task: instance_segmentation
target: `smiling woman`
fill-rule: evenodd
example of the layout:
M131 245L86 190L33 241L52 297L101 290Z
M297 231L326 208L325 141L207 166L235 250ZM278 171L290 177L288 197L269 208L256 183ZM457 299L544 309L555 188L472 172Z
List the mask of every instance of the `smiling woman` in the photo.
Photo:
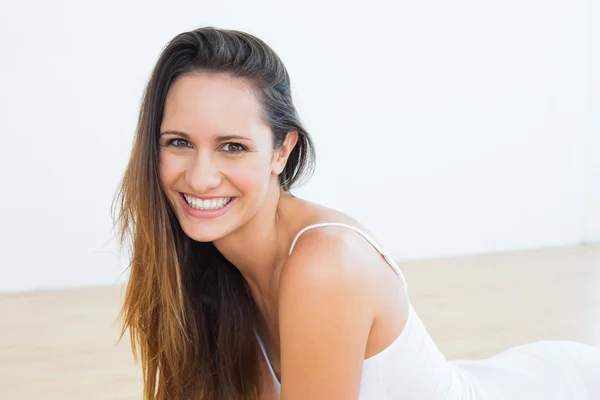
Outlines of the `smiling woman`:
M129 329L134 349L140 352L144 375L145 400L209 400L250 399L317 400L355 399L504 400L511 399L578 400L600 399L600 349L571 342L538 342L511 348L489 359L469 362L445 360L412 306L402 271L362 224L340 212L293 196L289 191L313 170L314 147L293 106L289 76L281 60L262 40L240 31L203 28L177 35L162 52L145 92L131 157L120 188L117 220L122 240L132 240L131 269L123 308L124 332Z
M264 219L275 214L279 204L291 200L288 190L311 172L314 155L312 140L301 124L292 102L289 77L279 58L263 41L241 32L204 28L178 35L165 48L147 85L132 152L118 195L115 219L119 225L122 241L131 240L130 276L123 308L124 332L129 329L135 352L139 351L144 372L144 398L149 399L254 399L269 391L273 384L257 341L250 340L261 327L267 289L265 285L279 255L263 249L270 247L278 248L274 220ZM246 261L253 253L262 252L252 266ZM267 265L273 263L269 268L254 268L255 264Z

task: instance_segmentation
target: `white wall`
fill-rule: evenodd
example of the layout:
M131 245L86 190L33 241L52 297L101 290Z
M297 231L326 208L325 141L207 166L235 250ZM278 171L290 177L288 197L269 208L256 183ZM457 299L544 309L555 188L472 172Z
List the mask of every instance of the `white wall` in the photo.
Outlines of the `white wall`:
M586 189L586 217L585 240L589 242L600 242L600 236L600 25L600 3L589 0L588 23L589 34L588 49L590 60L589 65L590 89L589 127L587 131L586 152Z
M162 47L176 33L204 25L247 30L267 40L283 58L291 74L297 105L318 146L318 169L313 181L296 193L352 213L368 225L398 258L418 258L578 244L586 240L600 240L600 218L592 203L598 203L599 124L598 74L590 87L592 25L600 23L598 12L591 18L587 10L593 0L559 1L525 0L497 2L458 1L376 2L348 7L347 2L217 2L179 1L78 2L74 0L46 2L39 0L32 3L14 3L0 11L0 43L2 51L0 103L3 142L0 166L3 189L1 212L0 292L116 283L124 278L111 239L110 205L128 156L143 86ZM598 30L595 34L595 63L598 67Z

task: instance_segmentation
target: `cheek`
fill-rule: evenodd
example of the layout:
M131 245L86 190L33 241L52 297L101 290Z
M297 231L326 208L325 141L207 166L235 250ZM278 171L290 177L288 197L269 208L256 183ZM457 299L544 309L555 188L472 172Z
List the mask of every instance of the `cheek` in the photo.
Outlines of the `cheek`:
M164 186L168 186L173 183L180 174L183 168L182 164L181 159L165 152L160 155L159 166L159 175L161 182Z
M236 165L235 168L230 170L228 174L229 179L241 190L247 193L257 193L265 191L268 184L271 173L271 167L270 160L266 160L265 157L249 157Z

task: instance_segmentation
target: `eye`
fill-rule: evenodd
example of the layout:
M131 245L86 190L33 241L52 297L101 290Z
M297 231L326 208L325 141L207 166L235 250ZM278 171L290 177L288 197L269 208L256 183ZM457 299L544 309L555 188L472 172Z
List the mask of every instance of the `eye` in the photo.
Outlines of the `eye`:
M167 146L173 146L179 148L187 147L191 147L191 145L187 140L179 138L175 138L167 141Z
M226 152L231 153L238 153L246 151L247 149L243 144L230 142L223 145L222 149Z

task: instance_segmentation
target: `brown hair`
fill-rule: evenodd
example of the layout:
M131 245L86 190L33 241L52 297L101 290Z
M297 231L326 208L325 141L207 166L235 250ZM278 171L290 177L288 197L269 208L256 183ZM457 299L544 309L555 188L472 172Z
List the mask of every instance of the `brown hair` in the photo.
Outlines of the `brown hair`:
M159 132L166 95L170 85L180 75L196 71L221 73L247 80L253 84L273 135L275 148L282 144L289 131L297 131L300 137L279 179L281 187L286 191L312 172L314 164L314 147L310 137L301 124L292 101L290 80L284 65L272 49L261 40L244 32L208 27L182 33L173 38L162 51L145 89L130 159L113 205L117 205L115 220L121 245L128 239L130 253L129 276L121 315L124 321L122 336L129 330L134 356L142 361L145 400L188 400L258 399L260 391L259 349L255 335L257 309L246 282L238 269L222 256L212 243L195 242L183 232L160 183L159 176Z

